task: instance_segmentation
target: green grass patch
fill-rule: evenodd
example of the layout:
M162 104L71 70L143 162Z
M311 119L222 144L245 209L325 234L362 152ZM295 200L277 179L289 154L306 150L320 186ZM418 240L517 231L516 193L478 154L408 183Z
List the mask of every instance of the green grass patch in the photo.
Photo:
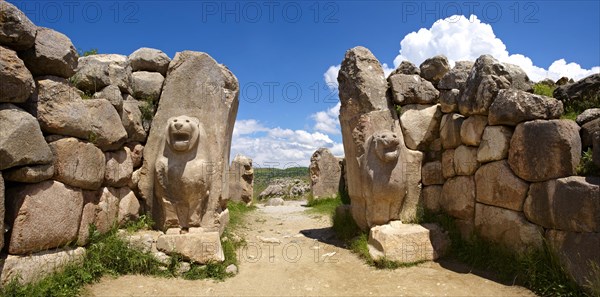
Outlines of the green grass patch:
M592 148L588 148L588 150L584 152L580 161L580 163L576 169L578 175L583 176L599 176L600 174L600 168L599 168L594 164L592 154L593 156L593 152Z
M543 83L537 83L533 85L533 93L536 94L551 97L553 97L553 93L556 88L556 86L551 86L547 84Z
M230 202L227 204L227 208L229 211L229 224L227 227L228 230L234 230L240 226L243 221L243 217L248 213L256 209L255 205L249 206L242 202Z
M306 211L333 216L336 208L342 204L341 196L338 193L335 197L329 198L314 199L312 195L310 195L306 206L311 208Z
M566 111L561 117L561 119L566 119L570 120L575 121L576 119L579 114L578 112L571 110L570 111Z

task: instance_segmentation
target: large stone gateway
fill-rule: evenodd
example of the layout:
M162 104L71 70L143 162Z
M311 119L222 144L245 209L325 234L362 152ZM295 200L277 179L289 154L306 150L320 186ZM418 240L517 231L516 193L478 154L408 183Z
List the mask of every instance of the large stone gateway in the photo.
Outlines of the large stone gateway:
M146 211L150 211L159 229L201 227L218 231L220 225L225 202L228 197L228 174L230 142L238 107L238 95L239 91L237 79L225 66L219 64L206 53L186 51L177 54L169 66L161 98L144 151L144 161L138 185L146 204Z

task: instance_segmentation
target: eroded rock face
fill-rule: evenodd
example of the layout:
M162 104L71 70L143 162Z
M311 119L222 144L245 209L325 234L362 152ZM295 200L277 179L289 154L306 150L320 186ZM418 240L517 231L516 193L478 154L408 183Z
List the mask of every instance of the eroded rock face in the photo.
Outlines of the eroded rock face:
M311 190L314 199L335 197L338 194L340 186L340 181L342 177L342 169L340 160L333 155L327 148L321 148L314 152L311 158L311 163L309 167L309 172L311 180Z
M137 98L148 100L157 101L160 96L164 79L163 75L159 73L155 72L141 71L132 73L133 92L133 96Z
M105 171L105 157L103 152L91 143L84 142L74 138L64 138L49 144L54 156L55 179L71 186L89 190L95 190L100 188L104 179Z
M106 162L104 178L104 185L112 187L123 187L127 185L131 178L133 170L133 162L131 156L131 152L128 147L124 147L114 152L106 152L105 155Z
M128 135L128 141L137 142L145 142L146 140L147 134L144 128L142 116L139 106L146 103L131 99L123 101L123 111L121 121Z
M431 82L435 85L437 85L444 75L450 70L450 66L448 61L445 56L438 55L431 58L427 59L420 65L421 77Z
M514 126L521 122L539 119L558 119L563 113L563 106L562 102L550 97L532 94L527 92L515 89L506 89L499 91L496 98L490 107L488 116L490 125L507 125Z
M522 179L532 182L537 182L576 174L576 168L579 164L581 156L581 143L579 135L579 128L575 122L568 120L536 120L519 124L516 128L511 140L509 154L509 163L514 173Z
M434 104L438 102L439 93L431 83L417 75L393 74L388 79L393 97L393 102L400 105L413 104Z
M4 229L5 208L5 188L3 176L3 173L0 172L0 228ZM0 237L0 248L1 250L4 246L4 236Z
M413 74L419 75L421 70L412 63L408 61L402 61L400 64L390 75L398 74L415 75Z
M423 185L443 185L445 181L442 170L442 162L438 161L429 162L424 164L422 168L422 181Z
M0 102L5 102L20 103L24 102L28 99L35 89L35 84L32 75L26 67L23 61L18 57L16 52L6 47L0 46ZM0 6L4 5L2 2Z
M238 202L242 201L247 204L252 203L253 199L254 172L253 168L252 159L241 155L236 155L229 169L229 192L230 200Z
M524 202L529 188L529 184L521 179L514 175L507 162L503 160L483 165L475 174L476 192L476 197L477 201L486 204L505 208L517 211L522 211Z
M84 197L81 221L78 233L78 244L83 245L87 244L89 240L89 230L90 224L94 225L97 231L103 234L109 231L112 227L116 225L120 199L122 196L131 191L127 188L112 188L104 187L94 191L83 191L83 197Z
M589 108L591 109L587 109L576 117L576 120L577 124L581 126L593 120L600 118L600 108Z
M110 102L104 99L88 99L83 101L84 105L89 113L91 120L91 131L86 139L93 143L98 147L104 151L109 151L118 149L124 144L127 139L127 133L121 122L121 118Z
M67 186L57 181L50 181L33 184L22 184L8 189L7 196L13 198L7 205L7 214L8 222L12 223L12 230L8 247L8 252L15 255L31 253L61 246L76 240L83 203L83 196L81 190Z
M464 175L469 176L474 174L480 165L477 161L477 148L462 145L454 150L454 159L453 157L454 169L457 175Z
M169 74L165 81L160 101L144 151L144 164L140 173L139 189L146 204L146 209L152 211L153 218L161 229L186 222L177 222L172 202L192 194L200 183L181 184L178 188L177 183L205 180L204 190L194 192L195 199L202 199L202 207L198 209L191 208L189 226L198 224L207 230L220 227L219 216L229 195L228 171L231 139L238 106L238 95L239 91L237 79L229 70L204 53L186 51L178 53L170 65ZM196 117L196 130L190 130ZM162 171L171 167L176 170L168 172ZM177 173L184 175L177 181ZM166 174L157 175L158 171ZM179 124L184 130L178 129ZM196 146L190 147L195 142Z
M136 196L130 189L126 188L121 188L121 196L125 191L126 195L119 197L120 199L118 213L118 218L117 218L119 226L123 227L129 222L136 221L139 217L141 206Z
M0 170L7 169L13 167L26 165L45 164L51 163L53 159L52 153L41 132L40 127L35 118L26 112L12 104L6 103L0 105L0 126L3 130L0 134Z
M448 90L441 90L439 99L442 112L447 113L451 113L458 112L458 108L457 99L460 95L460 90L458 89L452 89Z
M34 76L50 75L68 78L74 74L78 64L78 54L70 39L66 35L48 28L38 27L35 39L34 46L28 50L24 51L21 56L28 68Z
M442 113L439 105L421 105L416 104L412 105L406 105L402 107L402 112L400 116L400 122L406 147L413 150L425 150L433 141L435 139L439 137L439 130Z
M437 88L444 90L448 90L455 89L459 90L464 88L470 72L472 67L473 67L474 63L470 61L457 61L454 67L445 74L440 81Z
M131 77L132 71L127 56L115 54L98 54L78 58L78 65L74 79L76 87L84 91L92 93L98 92L108 85L114 85L118 86L122 93L131 94L132 81Z
M170 62L170 58L163 52L159 50L150 48L140 48L128 56L133 71L146 71L157 72L165 76Z
M469 176L457 176L446 181L443 187L442 196L442 207L448 214L460 219L467 220L473 220L475 209L475 183L473 177Z
M576 82L562 85L556 88L553 93L553 97L563 102L572 102L591 101L600 102L600 74L593 74L589 76Z
M435 213L439 212L442 208L441 204L442 202L442 197L443 185L433 185L431 186L427 186L423 187L422 193L422 198L424 207L429 211Z
M476 116L471 116L466 119L463 123L461 127L460 133L461 139L463 144L471 146L477 146L480 144L483 133L485 128L488 123L487 117L483 116L478 116L474 115Z
M593 157L592 157L594 164L598 167L600 167L600 130L599 132L595 132L593 139Z
M53 164L46 164L42 165L25 166L16 168L9 169L3 172L3 175L6 180L17 182L26 183L37 183L52 178L54 174L54 168Z
M505 159L508 157L508 153L513 132L511 128L504 126L487 126L484 130L480 144L477 153L477 162L483 163Z
M205 264L213 261L222 262L225 260L219 236L219 232L204 232L192 233L182 235L174 234L161 235L157 241L157 249L167 254L179 254L186 260L201 264Z
M63 269L67 266L77 264L83 261L85 254L85 250L82 246L77 248L67 248L41 252L23 256L15 255L8 255L3 261L3 268L0 274L0 283L5 286L17 277L21 284L26 284L33 283ZM0 6L5 2L3 1Z
M98 99L105 99L109 101L118 112L122 112L123 108L123 96L118 86L114 85L110 85L105 87L100 91L93 94L93 98Z
M594 133L599 132L600 132L600 117L586 123L581 126L580 135L581 137L582 147L585 151L588 147L592 147L593 143L593 137Z
M545 182L532 184L524 206L524 210L525 214L530 221L547 228L557 229L576 232L600 232L600 193L600 177L590 177L572 176L570 177L556 179Z
M461 127L465 119L462 115L453 113L443 115L440 126L440 136L442 143L443 149L451 149L456 148L462 144L461 136L460 135Z
M26 50L34 45L37 27L33 24L25 14L12 4L6 1L2 1L0 4L0 19L3 21L0 25L0 44L10 47L16 50Z

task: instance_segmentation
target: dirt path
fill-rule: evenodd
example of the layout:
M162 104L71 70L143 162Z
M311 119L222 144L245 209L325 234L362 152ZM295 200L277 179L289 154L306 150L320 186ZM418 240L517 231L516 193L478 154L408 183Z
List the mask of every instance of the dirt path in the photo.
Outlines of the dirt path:
M106 277L101 282L86 288L86 295L95 296L536 296L522 287L503 285L469 272L461 265L443 262L439 263L425 263L415 267L392 270L378 270L367 265L355 255L343 248L337 247L331 230L327 228L330 224L328 217L307 213L301 202L290 201L286 206L266 207L260 206L246 218L247 225L236 233L245 237L248 243L247 248L237 253L240 258L239 274L223 282L217 282L208 280L192 281L136 276L127 276L116 278Z

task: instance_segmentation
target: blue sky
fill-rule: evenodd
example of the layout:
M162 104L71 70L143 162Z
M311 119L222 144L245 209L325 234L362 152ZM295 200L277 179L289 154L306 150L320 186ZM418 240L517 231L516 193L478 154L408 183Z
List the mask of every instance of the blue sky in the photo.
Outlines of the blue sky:
M501 60L521 65L533 79L566 75L577 78L599 72L600 58L600 1L546 1L534 2L502 1L486 2L460 1L346 1L340 2L316 1L14 1L9 1L21 8L35 24L55 29L69 36L76 47L83 50L97 48L100 53L115 53L128 55L141 46L161 49L172 58L177 51L190 50L206 52L231 69L240 82L240 105L232 149L233 153L243 153L254 158L257 165L285 167L293 164L306 165L313 151L320 146L330 147L337 155L343 154L337 119L335 81L335 72L347 49L360 45L368 47L389 70L405 58L419 65L424 57L445 53L451 60L474 59L482 53L491 53Z

